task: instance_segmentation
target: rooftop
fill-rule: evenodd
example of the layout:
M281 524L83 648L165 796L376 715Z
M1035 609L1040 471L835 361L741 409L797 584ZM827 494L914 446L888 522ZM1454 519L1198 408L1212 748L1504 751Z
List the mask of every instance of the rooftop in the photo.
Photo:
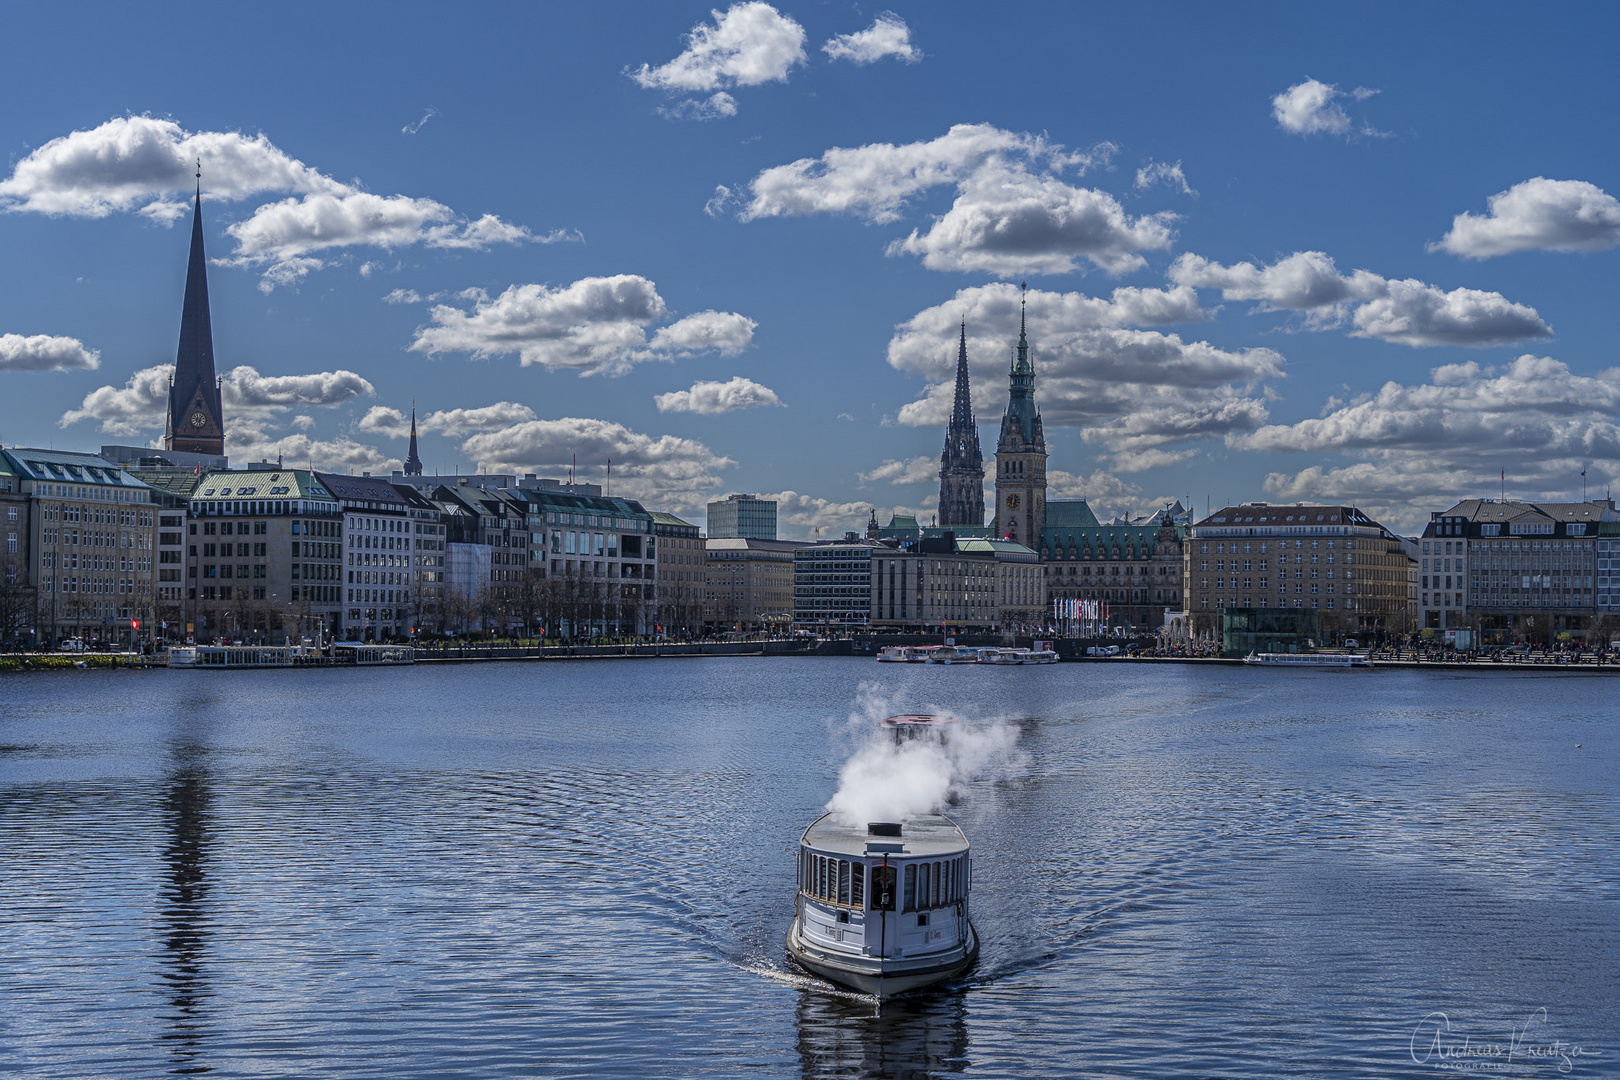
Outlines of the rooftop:
M190 497L194 500L253 498L319 499L330 500L334 498L317 477L307 470L282 469L278 470L205 473Z
M819 851L861 856L889 853L901 858L947 856L966 852L970 846L960 827L944 815L932 814L907 817L902 820L900 837L870 835L867 822L851 823L828 812L805 830L802 843Z
M131 488L145 487L140 481L101 457L94 455L34 448L13 447L3 451L18 475L29 480L51 483L84 484L106 487Z

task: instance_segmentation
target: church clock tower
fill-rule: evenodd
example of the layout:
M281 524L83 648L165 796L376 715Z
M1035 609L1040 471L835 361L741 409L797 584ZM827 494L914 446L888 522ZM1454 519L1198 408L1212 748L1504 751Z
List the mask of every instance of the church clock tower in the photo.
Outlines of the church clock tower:
M1034 400L1035 372L1029 353L1022 299L1020 333L1009 376L1009 401L1002 423L996 453L996 535L1022 544L1038 552L1045 523L1046 464L1047 458L1042 421Z
M164 448L175 451L214 455L224 455L224 434L221 392L215 372L200 203L200 174L199 170L179 344L175 369L170 385Z

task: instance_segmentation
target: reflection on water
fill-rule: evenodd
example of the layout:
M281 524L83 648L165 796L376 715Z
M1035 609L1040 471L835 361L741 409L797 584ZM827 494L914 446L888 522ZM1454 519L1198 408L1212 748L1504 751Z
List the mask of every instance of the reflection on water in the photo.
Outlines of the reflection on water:
M172 1058L174 1074L196 1074L212 1071L201 1059L203 1040L208 1032L210 988L206 966L210 932L207 912L210 828L208 813L212 795L206 769L204 748L188 740L172 747L173 762L161 808L166 834L163 854L164 871L160 884L163 953L159 954L160 974L167 991L167 1029L161 1034Z
M795 1014L798 1055L804 1080L841 1076L871 1077L880 1080L924 1080L964 1070L968 1063L969 1041L966 1018L966 990L955 989L921 993L886 1001L880 1008L874 1000L844 997L811 990L801 991Z

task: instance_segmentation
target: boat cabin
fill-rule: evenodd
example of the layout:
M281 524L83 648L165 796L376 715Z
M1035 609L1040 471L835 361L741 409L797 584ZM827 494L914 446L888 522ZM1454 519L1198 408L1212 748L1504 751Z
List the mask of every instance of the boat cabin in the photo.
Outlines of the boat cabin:
M802 836L799 866L799 924L806 943L828 953L877 958L915 958L962 949L969 939L968 894L972 876L969 843L959 827L941 814L910 817L901 822L850 824L828 813L812 824Z

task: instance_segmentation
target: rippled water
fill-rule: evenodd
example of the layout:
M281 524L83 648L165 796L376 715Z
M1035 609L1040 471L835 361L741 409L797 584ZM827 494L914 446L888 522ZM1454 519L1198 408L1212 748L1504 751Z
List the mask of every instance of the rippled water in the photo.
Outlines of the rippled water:
M1555 674L1278 671L1064 664L1048 668L879 667L869 660L721 658L422 666L410 670L54 673L0 679L0 1067L36 1076L718 1076L1403 1076L1436 1074L1439 1058L1416 1062L1441 1011L1456 1041L1505 1042L1531 1019L1520 1044L1579 1043L1572 1075L1620 1075L1620 757L1614 737L1616 680ZM1028 760L1016 776L975 782L953 811L976 846L974 917L984 942L981 963L962 984L882 1008L794 973L783 957L798 834L830 796L850 747L849 716L944 706L972 720L1015 722ZM1520 1055L1513 1074L1556 1075Z

